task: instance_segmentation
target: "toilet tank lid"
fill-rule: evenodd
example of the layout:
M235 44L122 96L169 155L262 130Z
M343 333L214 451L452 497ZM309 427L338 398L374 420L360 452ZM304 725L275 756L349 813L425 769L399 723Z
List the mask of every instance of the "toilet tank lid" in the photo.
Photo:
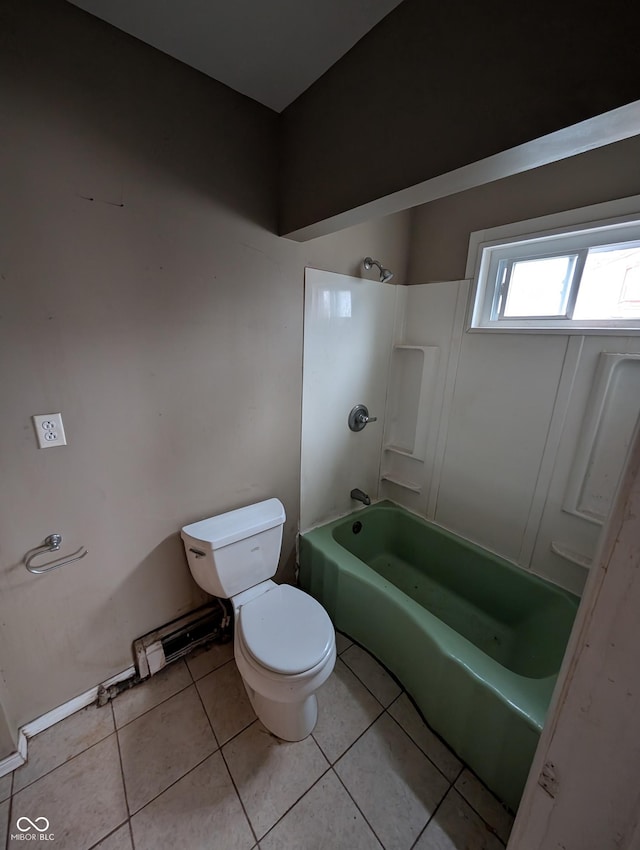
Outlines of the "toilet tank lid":
M210 544L212 549L218 549L284 523L286 516L283 504L275 497L267 500L218 515L183 527L181 536L201 541Z

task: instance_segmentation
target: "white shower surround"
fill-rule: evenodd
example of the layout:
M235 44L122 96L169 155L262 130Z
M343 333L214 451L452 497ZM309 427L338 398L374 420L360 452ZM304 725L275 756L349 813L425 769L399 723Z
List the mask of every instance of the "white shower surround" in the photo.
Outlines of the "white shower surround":
M350 497L351 490L358 487L374 499L378 498L380 461L390 360L399 306L406 293L406 288L307 268L305 278L304 356L302 412L300 529L305 530L353 510L358 505ZM378 421L369 424L360 432L350 432L347 423L349 411L358 403L365 404Z
M402 287L390 286L308 269L306 288L302 436L301 527L303 531L355 509L349 490L357 486L374 498L389 498L466 538L574 592L581 593L602 526L566 506L577 476L582 481L594 447L612 468L607 497L618 478L624 458L616 446L620 433L633 430L634 410L594 420L603 426L589 427L598 404L598 362L638 365L639 341L631 337L465 333L470 287L466 280ZM347 429L347 412L357 403L365 403L378 421L355 435ZM636 369L629 369L620 391L635 398ZM344 315L346 306L347 292L352 316ZM418 398L403 402L412 391ZM416 421L397 421L403 415Z

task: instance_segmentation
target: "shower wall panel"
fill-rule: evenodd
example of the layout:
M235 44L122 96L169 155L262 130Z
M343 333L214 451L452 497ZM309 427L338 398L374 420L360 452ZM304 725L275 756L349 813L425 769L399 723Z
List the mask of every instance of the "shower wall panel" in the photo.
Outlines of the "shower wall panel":
M358 487L373 499L378 498L379 472L389 367L397 315L399 319L407 288L306 268L305 295L300 528L304 530L353 510L358 505L350 497L351 490ZM361 403L368 407L370 416L378 418L359 432L352 432L347 425L348 414L355 405Z

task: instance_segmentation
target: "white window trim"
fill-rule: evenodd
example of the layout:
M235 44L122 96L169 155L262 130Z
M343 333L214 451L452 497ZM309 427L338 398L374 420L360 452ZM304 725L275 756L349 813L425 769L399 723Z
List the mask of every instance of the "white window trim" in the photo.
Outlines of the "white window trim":
M577 322L573 320L553 320L553 326L540 327L540 321L523 319L506 326L497 321L477 326L482 314L486 321L486 303L492 299L493 287L487 272L487 255L484 249L511 243L521 243L524 247L528 241L549 238L561 240L564 234L575 234L580 231L592 233L599 228L613 227L622 229L625 225L640 224L640 194L630 197L474 232L470 236L465 277L472 279L472 285L466 325L468 331L474 333L516 333L600 335L621 335L626 336L639 332L630 328L628 322L607 321ZM609 236L604 241L609 242L613 241ZM486 296L489 289L492 295Z

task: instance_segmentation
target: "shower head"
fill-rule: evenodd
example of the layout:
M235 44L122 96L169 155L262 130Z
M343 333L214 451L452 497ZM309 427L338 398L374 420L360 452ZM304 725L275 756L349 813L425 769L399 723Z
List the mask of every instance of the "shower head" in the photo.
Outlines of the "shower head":
M370 257L366 257L363 261L363 265L365 270L369 270L373 265L377 266L380 272L380 282L386 282L390 281L393 277L393 273L388 269L383 267L379 261L375 260Z

